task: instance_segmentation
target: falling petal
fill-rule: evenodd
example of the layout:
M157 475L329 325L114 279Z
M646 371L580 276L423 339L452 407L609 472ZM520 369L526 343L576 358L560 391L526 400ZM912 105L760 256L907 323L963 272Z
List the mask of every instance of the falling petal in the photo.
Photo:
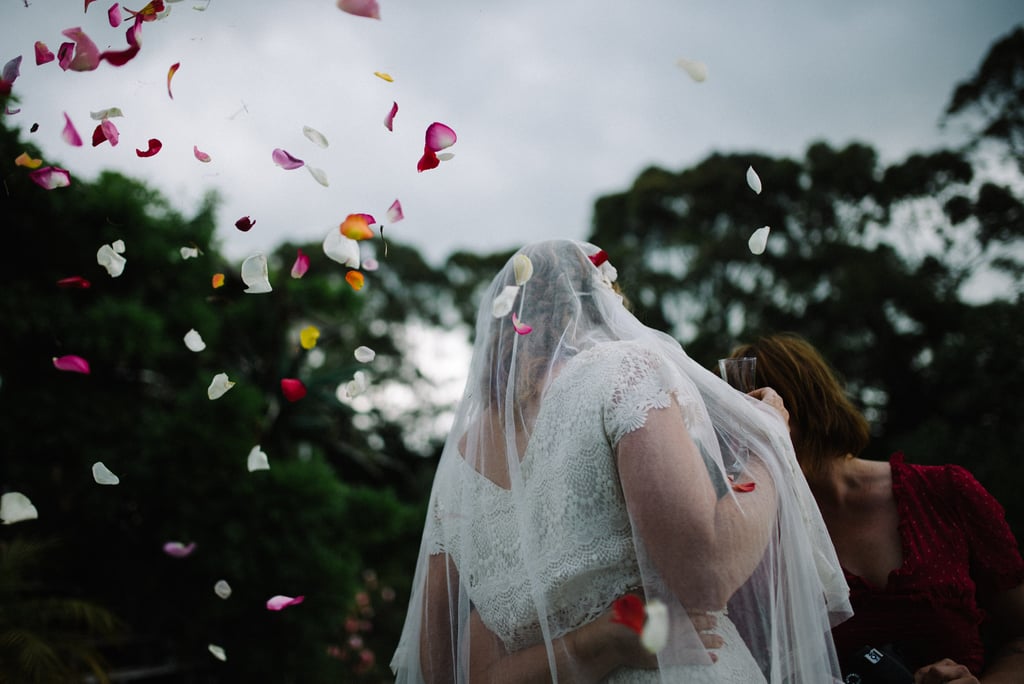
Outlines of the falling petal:
M748 247L751 252L756 255L761 255L765 250L770 229L769 225L758 229L751 235L748 241Z
M533 266L531 260L524 254L516 254L513 258L513 268L515 276L516 285L520 286L526 283L533 275Z
M250 451L247 457L247 471L252 472L259 470L269 470L270 468L267 454L261 450L260 445L255 445ZM229 588L228 593L231 593Z
M492 313L495 318L502 318L506 316L511 312L514 301L519 291L519 286L510 285L505 287L499 295L495 297L492 307Z
M44 189L50 190L62 187L68 187L70 184L70 175L68 171L57 167L43 167L30 172L29 177L31 180Z
M148 146L145 151L138 149L136 151L137 156L143 158L152 157L160 151L162 147L161 141L155 138L151 138L148 142Z
M241 275L242 281L248 286L244 292L255 294L272 292L272 288L269 282L269 277L267 259L265 255L261 254L257 254L244 260L241 269Z
M117 485L121 480L101 462L95 462L92 467L92 474L96 483L102 485Z
M337 4L338 8L345 12L358 16L367 18L380 19L379 6L377 0L338 0Z
M298 249L296 258L291 270L291 277L297 279L303 277L309 268L309 257L303 253L301 249Z
M121 109L116 107L112 107L94 112L90 112L90 118L97 121L102 121L109 118L123 117L124 115Z
M389 131L393 131L394 119L398 111L398 107L397 102L393 102L392 106L385 118L384 123L386 127Z
M242 232L246 232L250 230L255 224L255 220L251 220L249 216L244 216L235 221L235 227Z
M369 258L364 259L362 265L362 270L372 272L377 270L379 266L377 260L371 257L367 257Z
M211 284L214 289L220 288L224 285L225 279L225 275L222 273L215 273L211 279Z
M667 643L669 627L667 605L656 599L652 599L646 605L646 621L641 634L641 644L651 653L659 653Z
M532 327L520 321L516 312L513 312L511 318L515 332L520 335L525 335L530 333L533 329Z
M356 371L354 374L353 380L344 385L344 395L349 398L353 398L365 391L368 386L368 380L366 374L362 371Z
M677 65L681 68L696 82L702 82L706 80L707 76L707 68L705 64L699 61L681 58L677 61Z
M354 354L356 360L362 363L368 363L373 361L376 355L376 352L370 348L365 346L360 346L355 349Z
M643 600L634 594L627 594L615 600L612 605L613 611L612 622L622 624L633 630L638 634L642 633L643 626L645 618L645 609Z
M389 223L394 223L400 221L404 218L404 215L401 204L397 198L386 211L386 216Z
M173 100L173 95L171 86L172 82L172 79L179 69L180 67L180 62L176 62L170 66L167 75L167 90L169 98Z
M62 70L67 71L74 55L74 43L70 42L64 42L59 46L57 56L58 64Z
M209 652L216 658L221 661L226 661L226 654L225 649L217 645L210 643L208 647Z
M95 129L92 138L92 145L96 146L107 140L112 146L116 146L119 141L119 132L114 123L105 119Z
M64 278L57 281L57 286L68 289L87 289L91 287L91 282L88 280L80 276L73 276Z
M84 0L84 11L87 12L88 10L89 5L96 1L97 0Z
M165 554L175 558L185 558L193 552L196 546L197 545L193 542L186 545L176 541L171 541L163 544L163 550Z
M83 374L90 374L91 370L88 361L80 356L72 355L67 355L59 357L54 357L52 360L54 367L62 371L73 372Z
M596 253L588 257L595 267L599 267L603 264L608 261L608 255L605 250L601 249Z
M114 251L119 254L123 254L126 250L125 244L123 240L119 239L111 243L111 246Z
M115 28L119 27L122 22L122 17L119 3L114 3L108 10L108 20L111 27Z
M346 218L340 225L341 234L348 238L355 240L360 240L374 237L373 231L369 228L367 219L365 214L350 214Z
M122 274L126 264L126 260L118 251L115 245L108 245L106 244L101 246L97 252L97 263L101 266L105 268L110 276L116 278Z
M190 329L184 337L184 343L189 350L197 353L202 351L207 347L201 336L195 329Z
M5 84L4 89L0 94L10 94L10 88L13 84L20 74L20 65L23 57L20 55L6 62L0 75L0 80Z
M214 586L214 591L217 596L222 599L226 599L230 597L232 590L228 582L224 580L218 580Z
M81 137L76 130L67 113L64 113L66 123L61 135L62 138L70 145L78 147L84 145Z
M74 41L74 53L66 68L76 71L90 71L96 69L100 61L101 57L99 50L95 44L79 27L64 30L61 34Z
M435 151L425 147L424 152L417 164L417 171L420 172L436 168L441 163Z
M42 159L34 159L26 152L22 152L15 160L15 166L22 166L31 169L38 169L42 164Z
M437 158L439 162L444 162L449 161L455 157L454 153L448 152L441 152L443 153L437 154Z
M8 492L0 495L0 517L5 525L38 518L38 512L36 508L26 496L19 492Z
M304 600L304 596L291 597L282 595L275 595L267 601L266 606L268 610L275 611L279 611L289 606L301 604Z
M761 180L752 166L749 166L746 172L746 181L749 187L757 194L761 194L762 190L762 185Z
M375 71L374 75L381 79L390 83L394 81L393 77L389 74L385 72Z
M365 283L364 276L359 271L351 270L346 274L345 279L348 284L356 291L360 291L363 287Z
M92 146L95 147L101 144L106 141L106 137L103 132L101 125L97 125L94 130L92 136Z
M306 388L300 380L293 378L283 378L280 382L282 393L289 402L294 402L299 400L306 396L307 392Z
M195 158L201 162L205 163L209 163L211 160L211 156L208 154L202 151L196 146L194 146L193 150Z
M448 126L439 122L434 122L428 126L425 137L425 141L426 147L434 152L438 152L451 146L456 142L457 138L454 130Z
M38 66L53 61L55 57L54 53L41 41L36 41L34 48L35 48L35 61Z
M332 229L328 233L323 242L323 251L327 257L350 268L359 268L360 262L359 243L341 234L340 230L336 229Z
M198 258L200 253L197 247L191 246L184 246L180 248L180 253L183 260L186 260L190 258Z
M746 493L754 491L756 488L756 483L752 481L748 482L740 483L733 483L731 486L732 490L739 493Z
M299 168L304 165L303 161L296 158L286 151L279 148L275 148L272 153L272 158L275 164L286 170L291 170Z
M316 345L320 335L320 330L315 326L309 325L300 330L300 344L302 348L308 350L313 349Z
M222 372L214 376L214 377L207 391L209 400L215 400L220 398L237 383L229 380L227 374Z
M325 172L321 169L306 165L307 170L310 174L318 183L324 187L329 187L329 182Z
M307 126L303 126L302 130L305 137L321 148L327 148L329 143L325 136L314 128Z

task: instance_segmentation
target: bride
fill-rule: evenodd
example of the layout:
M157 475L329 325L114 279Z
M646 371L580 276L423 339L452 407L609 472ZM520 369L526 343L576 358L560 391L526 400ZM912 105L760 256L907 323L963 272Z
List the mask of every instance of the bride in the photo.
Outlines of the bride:
M614 285L615 272L604 253L589 244L555 240L525 246L499 271L480 305L468 381L436 473L404 630L391 665L399 682L719 682L821 684L840 680L829 628L849 615L846 586L820 516L795 463L781 400L767 387L744 396L690 359L674 340L645 326L629 313ZM628 593L667 607L667 642L654 653L640 646L638 635L615 618L616 600Z

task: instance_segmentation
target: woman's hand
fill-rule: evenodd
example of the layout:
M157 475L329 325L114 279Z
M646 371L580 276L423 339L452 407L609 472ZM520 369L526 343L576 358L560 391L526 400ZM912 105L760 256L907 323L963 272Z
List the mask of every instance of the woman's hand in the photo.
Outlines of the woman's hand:
M750 391L748 395L763 402L778 413L788 428L789 418L789 413L784 404L782 397L773 389L769 387L763 387Z
M947 658L918 669L914 674L914 684L979 684L979 680L971 674L967 667Z

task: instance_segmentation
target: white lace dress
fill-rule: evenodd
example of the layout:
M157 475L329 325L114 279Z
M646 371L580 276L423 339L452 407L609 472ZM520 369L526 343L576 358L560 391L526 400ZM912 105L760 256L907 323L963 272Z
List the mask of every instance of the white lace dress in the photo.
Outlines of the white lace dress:
M619 485L612 447L624 434L643 426L649 409L667 407L672 402L658 375L658 359L633 343L617 342L598 345L568 361L545 395L521 464L527 519L518 520L509 490L497 485L459 457L441 462L427 523L431 553L448 552L459 569L470 598L485 624L513 651L544 641L536 617L538 600L545 604L553 639L599 617L617 597L641 585L630 522ZM662 672L663 682L764 682L763 676L732 623L721 614L716 631L726 641L714 665L668 668ZM676 386L673 392L695 440L714 438L709 419L692 386ZM622 670L612 673L611 682L658 682L658 671ZM479 515L468 521L457 513L464 510L461 497L472 497ZM521 549L521 524L533 532L535 548ZM540 578L540 586L530 586L530 576Z

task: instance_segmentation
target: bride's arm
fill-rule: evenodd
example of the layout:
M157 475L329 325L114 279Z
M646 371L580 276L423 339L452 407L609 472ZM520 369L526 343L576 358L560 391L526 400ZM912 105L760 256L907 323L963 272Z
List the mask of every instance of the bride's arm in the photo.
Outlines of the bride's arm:
M717 497L698 449L688 432L678 405L674 401L668 408L649 410L644 426L624 435L617 445L616 456L623 492L634 529L655 567L687 609L721 609L732 594L751 574L762 556L775 522L775 488L766 470L752 454L747 470L757 486L752 491Z

